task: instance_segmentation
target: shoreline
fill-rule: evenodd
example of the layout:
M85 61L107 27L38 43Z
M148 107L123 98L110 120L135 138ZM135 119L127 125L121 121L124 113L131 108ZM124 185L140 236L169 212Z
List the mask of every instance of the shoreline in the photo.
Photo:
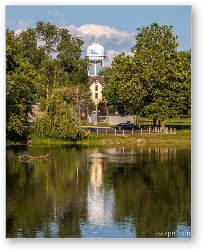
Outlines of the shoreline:
M109 135L103 134L93 135L89 138L74 142L60 140L49 138L32 138L33 142L31 145L67 145L104 145L108 146L125 145L133 146L140 145L177 145L191 145L191 131L185 130L183 131L178 131L177 134L138 134L130 135L132 134L126 135ZM28 145L25 143L11 143L11 142L6 144L7 146L16 145Z

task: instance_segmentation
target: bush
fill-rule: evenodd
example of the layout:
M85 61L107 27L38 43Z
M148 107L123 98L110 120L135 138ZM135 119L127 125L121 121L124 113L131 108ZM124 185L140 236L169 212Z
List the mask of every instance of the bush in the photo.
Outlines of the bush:
M69 108L69 112L65 112L65 113L59 116L57 115L53 116L53 114L49 113L47 113L40 117L38 117L32 126L32 133L37 136L40 137L46 137L64 140L67 141L76 141L88 137L87 133L83 130L80 123L78 119L75 115L72 108Z

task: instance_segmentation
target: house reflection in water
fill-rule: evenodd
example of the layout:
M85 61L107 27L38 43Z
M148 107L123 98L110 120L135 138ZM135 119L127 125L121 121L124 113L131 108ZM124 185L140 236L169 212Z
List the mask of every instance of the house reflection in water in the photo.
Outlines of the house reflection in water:
M103 174L105 166L105 162L106 158L102 158L102 154L96 153L97 154L92 154L89 158L88 164L89 168L89 174L88 195L87 199L88 207L88 222L93 225L104 225L108 223L112 220L114 203L114 195L112 191L110 190L105 190L103 182L104 178Z

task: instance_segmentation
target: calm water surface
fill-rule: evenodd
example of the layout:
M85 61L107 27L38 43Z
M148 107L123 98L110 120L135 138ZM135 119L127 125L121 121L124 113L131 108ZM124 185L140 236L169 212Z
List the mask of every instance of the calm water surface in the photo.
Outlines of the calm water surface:
M31 147L11 146L7 148L7 237L14 238L130 238L190 238L191 224L191 207L190 203L191 187L191 160L189 147L142 147L128 148L122 147L118 148L61 146L35 146ZM18 156L24 154L35 156L44 155L51 152L50 158L26 162L20 162Z

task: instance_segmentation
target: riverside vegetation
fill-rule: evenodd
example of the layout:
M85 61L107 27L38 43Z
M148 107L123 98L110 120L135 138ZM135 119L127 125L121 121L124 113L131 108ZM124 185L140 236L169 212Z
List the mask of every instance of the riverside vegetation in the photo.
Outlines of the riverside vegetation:
M72 142L64 141L53 139L48 138L36 137L33 140L33 145L36 144L71 144L92 145L125 145L143 145L141 146L148 145L156 144L159 145L174 145L172 144L181 145L190 145L191 143L191 132L187 130L185 130L173 135L167 134L141 134L143 135L138 134L130 135L132 134L122 135L120 136L101 134L96 135L96 134L89 136L89 138L84 139L80 141Z

